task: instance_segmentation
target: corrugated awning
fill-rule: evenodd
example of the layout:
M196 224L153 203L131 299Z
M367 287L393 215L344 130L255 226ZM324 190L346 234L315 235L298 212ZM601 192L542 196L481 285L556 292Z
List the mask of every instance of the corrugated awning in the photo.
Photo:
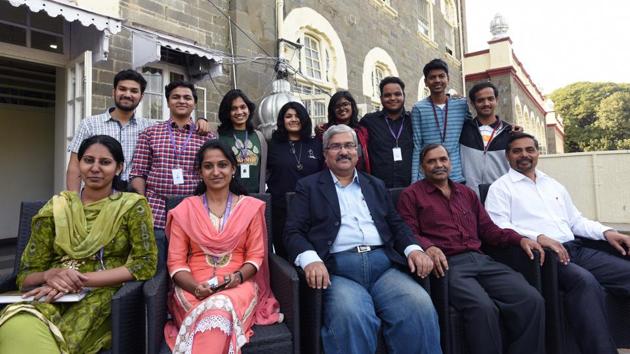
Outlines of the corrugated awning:
M66 21L71 22L78 21L85 27L93 26L100 31L107 31L111 34L116 34L121 31L122 27L121 20L116 18L95 13L65 3L48 0L9 0L10 4L15 7L25 5L33 12L45 11L49 16L53 17L62 16Z

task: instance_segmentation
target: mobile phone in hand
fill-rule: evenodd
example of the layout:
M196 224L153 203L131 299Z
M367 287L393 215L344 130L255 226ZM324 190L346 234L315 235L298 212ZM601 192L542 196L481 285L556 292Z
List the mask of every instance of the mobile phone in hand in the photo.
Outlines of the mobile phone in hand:
M221 290L225 288L230 282L230 277L228 276L223 276L222 282L220 284L219 281L219 277L214 276L216 277L214 277L208 281L208 284L213 291L214 292L220 291Z

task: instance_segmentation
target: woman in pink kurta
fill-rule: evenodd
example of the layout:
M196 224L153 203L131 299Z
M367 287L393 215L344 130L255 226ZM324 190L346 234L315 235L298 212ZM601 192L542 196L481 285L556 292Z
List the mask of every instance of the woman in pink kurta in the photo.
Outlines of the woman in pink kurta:
M266 248L265 203L254 198L242 195L242 190L232 176L236 167L236 160L230 150L217 140L206 142L197 155L195 165L203 179L194 196L186 198L168 214L166 232L169 239L168 259L167 266L174 284L167 303L173 319L165 326L166 341L174 353L239 353L242 346L250 340L253 324L269 324L283 320L278 304L271 292L269 286ZM228 283L224 289L215 291L209 281L216 277L220 285L225 279Z

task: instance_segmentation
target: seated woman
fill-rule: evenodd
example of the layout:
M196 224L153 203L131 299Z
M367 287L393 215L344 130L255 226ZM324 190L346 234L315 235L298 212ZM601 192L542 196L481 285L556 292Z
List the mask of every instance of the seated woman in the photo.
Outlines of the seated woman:
M122 283L133 280L147 280L155 274L157 263L157 249L154 238L151 211L145 198L137 194L120 192L126 188L119 175L123 169L124 158L121 144L110 136L98 135L84 140L78 151L80 177L84 185L81 193L67 191L53 197L33 218L31 236L22 256L16 285L23 291L29 290L24 296L31 296L40 301L18 303L7 306L0 315L0 353L96 353L111 346L110 301ZM93 288L82 300L72 303L52 303L64 294L81 291L85 288Z
M250 340L253 324L270 324L282 321L278 303L271 292L268 279L266 228L264 216L265 203L257 199L245 196L245 190L234 177L237 167L236 158L226 145L216 140L210 140L203 145L196 155L195 166L202 179L193 196L185 199L167 215L166 233L169 238L168 260L167 265L174 284L173 290L169 295L169 310L173 318L165 327L166 342L175 353L240 353L243 345ZM214 287L225 282L226 286L221 289Z
M320 171L323 167L324 161L322 153L322 143L320 139L312 138L312 122L307 110L303 105L297 102L288 102L280 109L277 119L277 129L273 132L269 152L268 167L268 191L272 196L272 229L275 253L286 258L287 254L281 238L287 214L286 205L286 193L295 191L295 187L298 180L304 177Z

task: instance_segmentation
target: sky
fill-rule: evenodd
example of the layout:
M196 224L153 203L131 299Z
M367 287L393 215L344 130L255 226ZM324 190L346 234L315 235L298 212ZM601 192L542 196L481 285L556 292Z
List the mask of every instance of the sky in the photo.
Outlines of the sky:
M513 50L534 82L545 95L556 89L577 81L609 81L630 83L630 0L465 0L468 43L468 53L488 48L487 42L492 36L489 30L490 23L496 12L500 13L506 18L510 28L508 33L513 43Z

